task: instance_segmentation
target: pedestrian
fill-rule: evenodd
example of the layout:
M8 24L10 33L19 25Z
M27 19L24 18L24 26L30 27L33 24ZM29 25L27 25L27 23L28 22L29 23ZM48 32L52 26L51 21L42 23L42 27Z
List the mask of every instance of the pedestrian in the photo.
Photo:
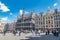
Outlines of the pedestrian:
M4 37L6 33L6 32L5 30L4 33Z
M21 31L19 31L19 37L21 35Z
M52 29L52 33L53 35L53 31Z
M48 32L47 30L48 34L50 33L49 29Z
M32 35L33 34L33 30L31 30Z
M46 34L47 36L47 31Z
M53 33L54 35L55 37L56 35L56 31L55 29Z
M13 31L14 36L17 34L15 33L17 32Z
M46 36L47 34L47 29L46 31Z
M35 33L36 37L38 34L38 30L36 28Z
M56 36L59 36L59 32L57 30L56 32Z
M38 33L40 37L40 32L42 31L38 30Z

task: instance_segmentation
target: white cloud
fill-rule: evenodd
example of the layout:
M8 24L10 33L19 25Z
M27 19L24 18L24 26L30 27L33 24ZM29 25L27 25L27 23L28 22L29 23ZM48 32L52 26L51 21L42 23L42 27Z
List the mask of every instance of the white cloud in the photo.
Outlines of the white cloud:
M10 11L10 15L14 17L18 17L15 15L13 15L12 11L11 13Z
M26 14L30 12L25 11L25 15Z
M20 15L22 15L22 11L24 10L20 10L19 14L20 12Z
M59 4L56 3L54 3L54 7L55 7Z
M23 10L20 10L19 14L20 12L20 16L21 14L22 16ZM24 10L25 14L30 13L26 11L25 11Z
M13 13L10 13L10 15L13 15Z
M8 8L4 3L0 2L0 9L3 13L4 12L10 11L10 9L8 9Z
M3 17L2 20L7 21L8 19L8 17Z

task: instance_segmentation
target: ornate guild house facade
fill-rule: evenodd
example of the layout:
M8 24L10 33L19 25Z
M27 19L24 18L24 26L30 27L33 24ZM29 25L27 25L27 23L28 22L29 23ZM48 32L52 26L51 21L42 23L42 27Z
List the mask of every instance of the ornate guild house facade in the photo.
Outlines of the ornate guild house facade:
M33 12L26 14L25 13L23 9L22 11L22 15L20 15L17 21L16 26L17 29L23 28L24 29L30 29L34 27L35 29L39 29L43 31L48 30L55 30L53 29L59 30L60 28L60 13L57 8L54 10L54 13L49 7L47 11L45 14L42 12L41 11L39 15L37 15L33 10Z

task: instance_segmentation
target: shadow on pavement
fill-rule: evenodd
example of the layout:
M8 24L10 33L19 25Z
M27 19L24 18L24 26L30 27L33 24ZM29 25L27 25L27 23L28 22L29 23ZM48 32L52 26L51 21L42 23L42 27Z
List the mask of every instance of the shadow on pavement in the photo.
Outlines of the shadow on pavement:
M57 37L52 35L42 35L39 37L25 37L30 39L20 39L23 40L60 40L60 36Z

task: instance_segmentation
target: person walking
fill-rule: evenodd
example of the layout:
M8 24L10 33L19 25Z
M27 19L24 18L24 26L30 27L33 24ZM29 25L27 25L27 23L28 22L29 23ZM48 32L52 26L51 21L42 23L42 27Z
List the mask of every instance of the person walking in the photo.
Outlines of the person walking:
M17 34L15 33L17 32L13 31L14 36Z
M35 33L35 35L38 36L38 30L36 28Z
M19 37L21 35L21 31L19 31Z
M46 29L46 36L48 34Z
M5 30L4 33L4 37L6 33L6 32Z
M49 29L48 31L48 35L50 33Z
M59 33L60 32L56 31L56 35L58 38L59 34Z
M54 36L56 36L56 30L53 31Z
M42 31L38 30L38 33L40 37L40 32Z

